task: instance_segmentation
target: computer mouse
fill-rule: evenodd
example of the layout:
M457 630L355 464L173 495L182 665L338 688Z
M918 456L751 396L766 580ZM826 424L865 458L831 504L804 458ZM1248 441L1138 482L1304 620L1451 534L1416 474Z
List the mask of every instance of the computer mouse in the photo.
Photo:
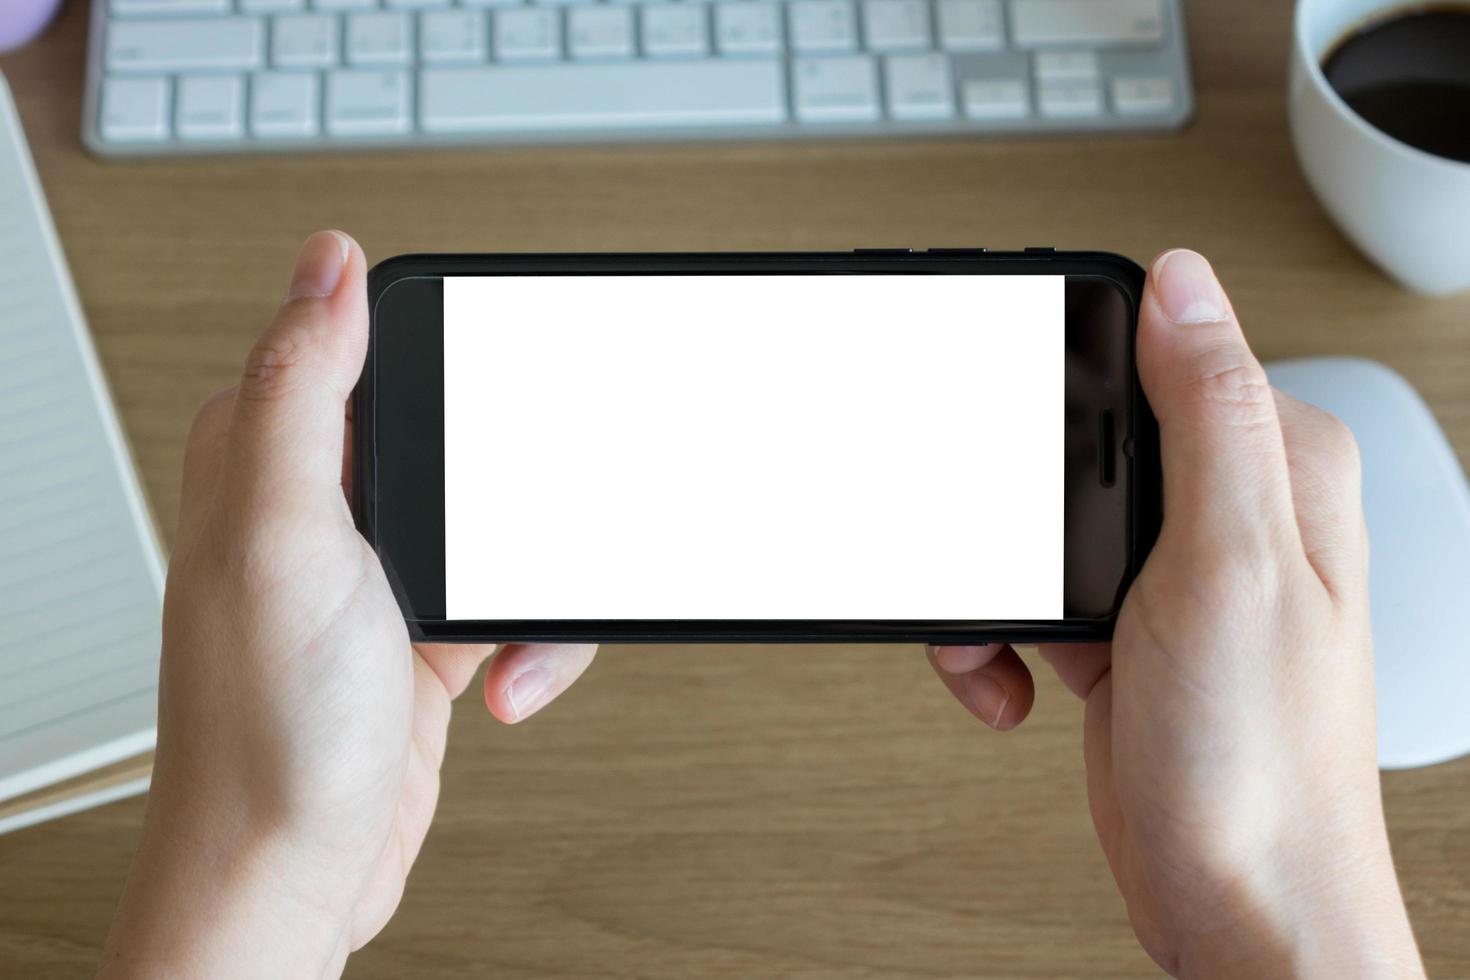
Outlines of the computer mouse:
M1470 623L1466 600L1470 593L1470 485L1448 441L1425 402L1401 376L1382 364L1357 358L1323 357L1279 361L1265 366L1272 383L1286 393L1332 412L1350 427L1360 446L1363 469L1363 497L1370 542L1370 600L1376 664L1379 762L1384 769L1425 766L1470 753Z
M61 0L6 0L0 7L0 53L23 45L39 34L59 8Z

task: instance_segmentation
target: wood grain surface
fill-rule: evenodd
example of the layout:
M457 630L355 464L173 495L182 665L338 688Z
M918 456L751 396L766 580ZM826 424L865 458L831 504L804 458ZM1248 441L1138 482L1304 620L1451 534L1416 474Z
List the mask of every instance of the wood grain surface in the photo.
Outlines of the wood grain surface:
M299 239L321 226L353 231L373 259L414 250L843 249L858 246L1050 246L1117 250L1144 261L1161 248L1187 243L1212 257L1263 358L1338 352L1385 360L1423 391L1464 461L1470 461L1470 296L1432 301L1399 290L1352 250L1316 205L1291 157L1283 102L1290 5L1242 0L1187 5L1199 104L1197 121L1181 135L367 153L105 163L88 156L78 141L86 11L75 1L39 43L0 60L14 91L66 250L152 504L167 537L175 520L182 442L195 404L234 379L250 341L276 308ZM457 706L439 814L394 922L348 965L348 976L937 978L967 976L1135 976L1156 972L1136 945L1087 819L1080 758L1080 706L1044 677L1032 720L1004 737L980 729L939 687L917 648L751 648L683 647L606 649L585 680L542 716L514 729L493 723L472 692ZM143 802L136 799L0 838L0 975L83 975L95 961L139 826ZM1470 760L1384 778L1395 854L1429 968L1437 976L1470 976Z

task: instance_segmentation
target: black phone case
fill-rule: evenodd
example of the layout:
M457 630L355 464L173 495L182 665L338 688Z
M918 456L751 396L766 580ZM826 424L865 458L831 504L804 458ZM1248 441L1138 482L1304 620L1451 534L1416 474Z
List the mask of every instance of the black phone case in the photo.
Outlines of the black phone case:
M378 301L391 284L405 278L484 274L673 273L820 271L871 273L955 271L956 267L983 265L992 273L1103 276L1120 285L1131 305L1135 332L1146 272L1129 258L1109 252L1059 251L1048 247L1006 252L981 248L899 249L857 249L850 252L409 254L383 260L368 272L370 335L365 369L354 395L354 515L358 528L380 559L401 603L404 592L390 561L381 553L376 528L376 455L373 425ZM1110 639L1116 616L1093 620L939 621L851 620L585 620L541 621L405 620L415 642L807 643L915 643L938 644L1090 642ZM1132 380L1134 493L1129 531L1131 545L1123 591L1132 583L1157 537L1162 518L1162 489L1157 423L1134 373ZM1134 359L1132 334L1128 359Z

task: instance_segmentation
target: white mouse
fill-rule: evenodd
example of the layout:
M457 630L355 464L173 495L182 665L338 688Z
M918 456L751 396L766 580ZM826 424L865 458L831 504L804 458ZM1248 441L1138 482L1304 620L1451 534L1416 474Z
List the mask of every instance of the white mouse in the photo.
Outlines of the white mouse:
M1363 466L1363 496L1371 545L1370 576L1372 625L1375 646L1380 766L1391 769L1428 765L1470 753L1470 507L1470 486L1450 445L1425 403L1403 378L1384 365L1356 358L1325 357L1282 361L1266 365L1272 383L1282 391L1334 413L1351 428L1360 446Z

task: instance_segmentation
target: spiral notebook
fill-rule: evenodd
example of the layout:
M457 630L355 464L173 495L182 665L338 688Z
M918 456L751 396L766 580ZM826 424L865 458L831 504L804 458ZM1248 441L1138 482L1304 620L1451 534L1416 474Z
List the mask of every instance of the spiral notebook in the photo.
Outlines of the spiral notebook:
M154 741L164 561L75 293L8 88L0 77L0 833L146 790Z

